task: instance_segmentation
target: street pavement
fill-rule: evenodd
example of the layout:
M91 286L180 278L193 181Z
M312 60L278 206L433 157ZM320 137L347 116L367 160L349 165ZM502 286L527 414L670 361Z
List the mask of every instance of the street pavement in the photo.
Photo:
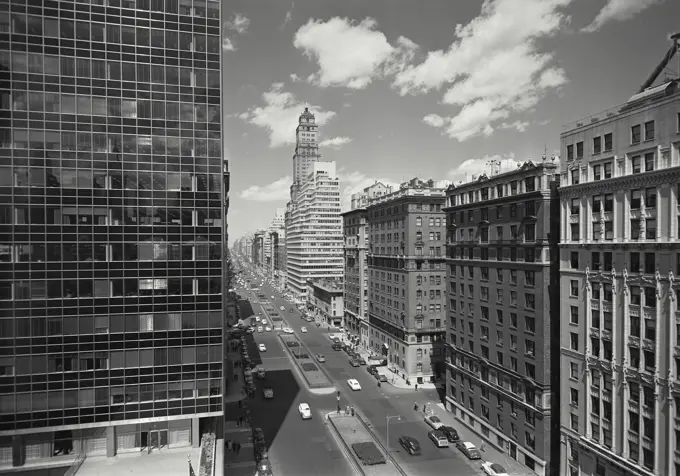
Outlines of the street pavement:
M453 446L449 448L437 448L426 435L430 428L426 425L422 411L415 412L413 408L416 401L421 409L425 402L443 417L446 412L435 406L440 402L440 396L436 389L400 389L384 383L378 388L376 379L368 373L365 366L351 367L346 353L342 351L333 351L328 334L332 330L304 321L295 306L281 298L269 285L265 284L259 289L269 297L274 294L273 306L278 309L282 304L287 310L282 313L284 318L313 354L323 353L326 357L325 369L336 385L340 394L340 404L343 408L347 405L353 406L368 421L383 443L386 443L388 429L387 416L400 416L400 419L389 418L389 439L388 446L393 456L407 474L421 476L437 475L468 476L483 474L480 460L474 461L469 460ZM416 438L420 443L422 450L422 456L411 456L399 446L398 439L402 434ZM332 411L336 409L336 394L324 397L320 396L309 402L314 410L316 405L322 405L325 410ZM507 457L488 448L482 457L507 466ZM360 383L363 390L354 392L349 388L346 381L351 378L356 378ZM466 438L468 433L461 425L453 424ZM299 332L302 326L307 327L308 333ZM454 421L450 415L445 421Z
M354 474L352 469L327 427L323 417L327 411L321 411L324 407L329 408L327 396L312 394L303 383L298 381L298 374L276 335L277 331L254 333L252 343L249 341L248 349L251 359L266 370L265 380L255 378L257 389L253 400L247 400L253 421L253 427L263 428L273 472L277 476L316 476L321 475L346 476ZM297 411L300 402L308 403L313 411L313 419L303 421ZM246 303L240 302L242 318L247 318L261 309L258 303L253 311ZM274 388L274 399L264 399L262 391L265 385ZM259 353L258 347L259 343L264 343L267 350Z

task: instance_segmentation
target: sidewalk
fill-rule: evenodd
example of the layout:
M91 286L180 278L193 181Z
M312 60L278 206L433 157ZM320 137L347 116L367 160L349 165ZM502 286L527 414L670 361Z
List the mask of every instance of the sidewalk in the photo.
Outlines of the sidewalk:
M379 374L387 376L387 383L388 383L396 388L405 389L415 389L414 382L410 385L406 383L406 380L387 366L380 366L376 367L379 373ZM332 328L334 332L328 333L328 338L332 339L335 337L339 337L343 343L347 343L348 341L344 332L340 332L337 328ZM374 358L370 352L357 346L356 351L357 353L368 362L370 358ZM436 389L436 383L426 382L427 383L417 384L419 389ZM384 358L381 355L380 358Z
M472 443L479 449L485 444L485 450L481 452L483 461L489 461L500 464L505 468L508 473L514 476L536 476L536 474L518 461L514 460L506 453L500 450L495 446L496 442L487 440L463 423L451 413L446 410L445 405L441 403L437 403L433 406L429 405L428 414L436 414L446 426L451 426L457 430L461 439Z
M256 469L254 453L254 448L252 442L252 428L247 424L243 427L238 427L235 421L225 419L225 424L224 439L217 442L222 445L222 449L224 456L224 464L225 474L232 476L252 476ZM227 440L240 443L241 447L239 454L227 449L226 444Z

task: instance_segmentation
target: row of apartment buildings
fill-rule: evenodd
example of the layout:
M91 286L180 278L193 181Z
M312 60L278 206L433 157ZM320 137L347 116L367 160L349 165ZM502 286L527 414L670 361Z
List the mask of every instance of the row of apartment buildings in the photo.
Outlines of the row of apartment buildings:
M413 383L444 378L447 408L460 422L539 475L608 476L680 474L679 352L680 316L676 303L680 296L674 273L680 273L680 96L677 79L634 95L626 104L574 124L561 137L561 161L556 157L522 163L512 170L493 169L469 182L448 184L413 179L394 189L379 182L352 197L352 210L342 213L343 261L341 271L290 279L300 258L322 260L325 252L298 255L287 262L288 288L297 294L304 280L309 307L332 324L339 319L318 309L342 297L342 325L357 345L387 357L389 366ZM311 223L300 217L294 225L312 231ZM326 265L338 267L334 240L332 258ZM321 170L311 161L312 176Z

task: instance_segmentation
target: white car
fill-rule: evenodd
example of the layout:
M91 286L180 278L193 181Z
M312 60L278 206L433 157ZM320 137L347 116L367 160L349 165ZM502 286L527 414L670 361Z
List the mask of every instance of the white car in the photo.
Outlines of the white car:
M490 462L485 462L482 464L482 468L485 474L491 476L508 476L508 474L504 467L499 464Z
M272 330L273 329L269 326L266 326L265 329L266 332L271 332Z
M257 328L257 332L260 333L264 332L263 331L263 327L262 326L258 326Z
M295 331L291 328L289 327L285 327L282 329L284 333L289 334L293 334L294 332Z
M265 352L267 350L265 344L261 343L260 343L258 347L259 351L261 352Z
M255 320L256 322L260 322L260 318L261 320L260 316L255 316Z
M266 326L268 325L268 322L264 319L262 319L261 324L261 325Z
M303 326L302 328L301 326L301 332L303 333L307 333L307 328Z
M357 379L348 379L347 382L350 388L354 391L359 391L361 390L361 386Z
M285 307L284 306L280 306L280 311L285 311Z
M437 430L445 424L440 420L438 416L434 415L430 415L430 416L425 417L425 422L431 427L435 430Z
M308 404L306 403L300 403L298 407L298 412L300 413L301 417L304 420L313 418L312 417L311 410Z
M275 296L272 295L272 296L269 297L273 300L274 298L275 300Z

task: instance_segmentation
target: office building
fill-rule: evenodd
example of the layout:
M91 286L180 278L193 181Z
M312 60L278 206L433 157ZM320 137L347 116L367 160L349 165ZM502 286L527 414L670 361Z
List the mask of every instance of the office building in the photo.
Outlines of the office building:
M680 99L679 80L665 80L661 85L650 87L656 77L654 73L643 87L623 105L570 125L561 136L563 163L560 192L561 204L561 304L562 426L562 452L569 474L618 476L627 475L680 475L680 383L678 285L675 278L680 272Z
M372 351L387 356L389 367L413 384L433 380L444 373L446 305L445 252L446 219L443 210L446 184L430 180L426 182L416 178L401 184L399 190L373 199L367 207L369 228L368 283L369 346Z
M338 327L342 325L344 305L343 302L343 287L342 282L336 280L322 279L316 279L307 281L307 309L312 317L323 325L326 325Z
M196 3L174 0L159 2L91 2L47 0L43 2L5 2L0 18L0 228L2 259L0 299L0 469L27 464L66 464L80 454L113 456L124 451L198 444L200 432L222 419L223 242L225 234L221 93L221 37L220 2L210 0Z
M449 410L463 423L482 435L486 440L539 475L559 474L555 470L559 465L559 412L559 401L553 396L559 385L559 269L558 265L559 205L557 194L558 165L545 159L542 163L526 162L513 171L499 173L497 168L469 182L452 185L447 191L448 255L447 260L449 353L447 359L446 403Z
M344 255L344 319L343 326L346 330L350 339L366 351L369 347L368 304L368 262L367 258L369 233L368 226L368 214L365 208L369 199L375 198L391 191L391 187L377 182L374 184L351 196L351 210L343 213Z
M321 279L337 280L342 278L343 270L343 243L339 180L337 176L335 162L319 162L318 145L318 127L313 114L306 108L299 118L299 124L296 131L296 151L293 162L294 170L294 181L291 187L291 198L287 205L285 214L286 260L286 287L298 302L304 301L307 294L307 281Z

